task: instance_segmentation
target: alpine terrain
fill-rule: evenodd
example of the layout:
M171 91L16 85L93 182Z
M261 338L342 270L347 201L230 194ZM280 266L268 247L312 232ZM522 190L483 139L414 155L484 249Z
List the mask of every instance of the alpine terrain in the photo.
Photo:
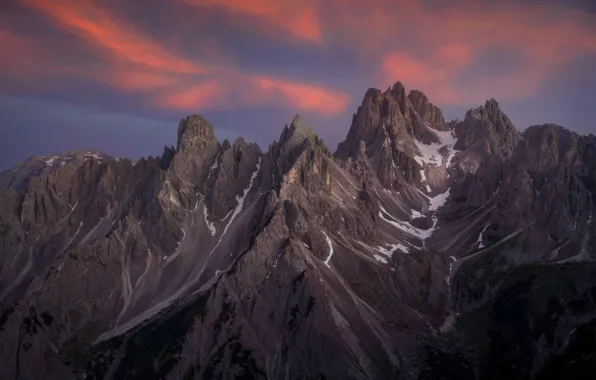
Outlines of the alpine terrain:
M162 155L133 162L86 150L48 157L33 157L0 175L0 379L265 379L269 380L328 379L595 379L596 371L596 136L582 136L551 123L518 131L493 99L466 113L463 121L446 122L441 112L419 90L407 92L399 82L386 91L369 89L354 116L347 136L334 153L296 116L266 151L242 139L219 142L209 121L192 114L179 122L176 147L165 147Z

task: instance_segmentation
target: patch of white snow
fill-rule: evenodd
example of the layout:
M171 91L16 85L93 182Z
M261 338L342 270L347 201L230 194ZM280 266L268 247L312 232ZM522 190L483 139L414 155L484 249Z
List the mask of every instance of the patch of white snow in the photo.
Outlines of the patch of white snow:
M424 144L414 139L419 155L414 156L414 158L418 164L424 167L424 164L431 165L442 165L443 163L442 155L439 151L446 146L449 153L447 160L444 162L447 167L449 167L456 153L454 147L457 141L452 131L435 131L431 131L439 138L440 143ZM423 180L424 182L426 179L425 173L421 172Z
M483 242L483 235L484 233L488 228L491 224L489 223L488 225L484 227L484 228L480 233L477 240L478 248L479 249L485 248L485 246Z
M424 216L423 214L416 210L413 209L409 211L411 211L411 218L414 219L419 218Z
M382 262L387 263L387 260L392 257L394 253L398 250L400 250L406 254L410 253L410 249L402 244L398 243L396 244L389 244L389 248L385 248L381 246L380 245L377 249L378 251L383 254L383 257L377 255L373 255L375 259Z
M430 237L434 232L436 230L436 226L438 222L438 219L436 219L436 216L433 216L433 227L427 230L423 230L412 226L409 222L389 220L383 214L380 210L379 217L388 223L406 233L424 240ZM388 213L387 215L391 217Z
M204 219L206 224L209 229L212 236L214 236L216 233L216 228L214 224L208 220L208 216L207 207L205 204L203 209L204 211Z
M170 191L169 196L169 201L180 208L181 204L179 200L177 198L173 193L174 192Z
M53 166L54 162L60 157L57 156L53 156L44 161L46 164L46 166Z
M219 164L218 160L219 156L219 153L218 153L215 158L214 162L210 168L208 174L206 181L209 181L210 178L213 172L213 171L217 169Z
M242 211L245 199L253 185L253 183L257 176L260 170L261 164L261 157L259 157L256 168L255 172L251 176L248 186L244 190L242 196L236 195L237 206L233 211L231 215L230 219L226 225L223 232L214 248L212 249L210 255L218 247L227 231L237 215Z
M388 262L387 258L381 256L376 254L374 254L373 257L378 261L384 264L387 264Z
M435 211L439 209L441 207L445 205L450 195L451 187L444 192L444 193L436 195L435 197L429 197L429 210L431 211Z
M329 249L329 254L326 260L325 261L325 265L330 268L330 264L329 264L334 252L333 245L331 240L327 234L323 231L322 231L325 236Z

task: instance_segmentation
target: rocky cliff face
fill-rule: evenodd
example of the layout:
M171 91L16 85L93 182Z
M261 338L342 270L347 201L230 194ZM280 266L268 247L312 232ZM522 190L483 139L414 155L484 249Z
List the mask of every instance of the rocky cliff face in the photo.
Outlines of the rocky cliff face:
M596 375L591 357L596 320L594 275L596 164L596 140L552 125L536 126L519 133L494 99L466 114L464 121L445 123L441 112L420 91L407 92L399 82L385 92L370 88L355 115L347 137L334 153L296 116L266 152L243 140L217 142L211 123L196 114L180 121L176 147L165 147L163 155L131 162L93 151L33 158L0 175L0 363L2 379L387 379L502 379L550 379L570 372L578 377Z

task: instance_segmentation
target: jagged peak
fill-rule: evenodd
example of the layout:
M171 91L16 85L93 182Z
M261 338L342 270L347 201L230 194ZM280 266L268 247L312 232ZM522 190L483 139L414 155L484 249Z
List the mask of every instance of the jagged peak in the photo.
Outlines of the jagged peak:
M468 110L465 115L465 119L470 118L483 119L481 118L488 117L489 119L504 118L510 125L511 123L507 115L503 111L500 106L499 102L495 98L491 98L486 100L484 104L474 108Z
M231 148L232 144L229 140L229 139L225 138L221 145L221 150L223 151L227 150Z
M386 91L397 101L400 102L404 100L407 96L405 87L401 81L396 81L393 85L390 90Z
M530 126L525 130L523 131L522 135L525 139L532 135L542 135L548 133L561 135L565 134L571 136L580 137L581 135L574 131L568 129L560 125L553 123L544 123L546 124L534 125Z
M315 134L310 127L307 126L302 120L297 113L292 120L289 126L286 124L283 129L279 139L279 143L283 145L287 144L290 142L294 145L300 144L307 139L314 139L316 135Z
M295 127L293 128L298 128L302 125L301 120L299 114L296 114L293 118L291 122L291 126Z
M413 108L416 112L423 120L427 122L435 125L440 124L445 124L445 121L442 112L438 107L431 103L428 97L422 92L420 90L414 89L409 92L408 97Z
M246 141L243 137L237 137L234 141L233 145L235 148L239 148L248 146L247 142Z
M215 137L214 128L212 124L200 115L194 114L188 116L184 119L181 119L179 124L177 136L177 150L181 150L189 146L200 145L212 143L217 141Z
M485 108L489 110L500 110L500 106L498 101L496 99L492 98L486 100L484 107Z
M390 97L397 101L398 103L403 101L407 97L405 88L401 81L398 81L384 91L384 92L377 88L369 88L366 92L364 96L362 104L366 104L369 100L374 102L384 97Z
M369 88L365 93L362 103L362 105L364 105L368 102L370 101L374 102L375 101L383 95L382 91L376 88ZM354 114L355 118L356 114Z

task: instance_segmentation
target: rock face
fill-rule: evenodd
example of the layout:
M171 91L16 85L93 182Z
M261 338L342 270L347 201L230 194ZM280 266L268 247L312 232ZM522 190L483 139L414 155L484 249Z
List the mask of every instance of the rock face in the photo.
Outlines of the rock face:
M596 143L594 136L581 136L554 125L533 126L520 134L494 100L468 112L462 122L445 122L441 112L419 90L408 93L399 82L386 91L368 90L345 139L334 153L296 116L266 152L243 140L217 142L212 124L195 114L180 121L176 147L165 147L162 156L131 162L90 150L49 157L34 157L0 175L0 369L0 379L469 379L519 379L596 378L596 368L591 360L596 333L595 237Z

